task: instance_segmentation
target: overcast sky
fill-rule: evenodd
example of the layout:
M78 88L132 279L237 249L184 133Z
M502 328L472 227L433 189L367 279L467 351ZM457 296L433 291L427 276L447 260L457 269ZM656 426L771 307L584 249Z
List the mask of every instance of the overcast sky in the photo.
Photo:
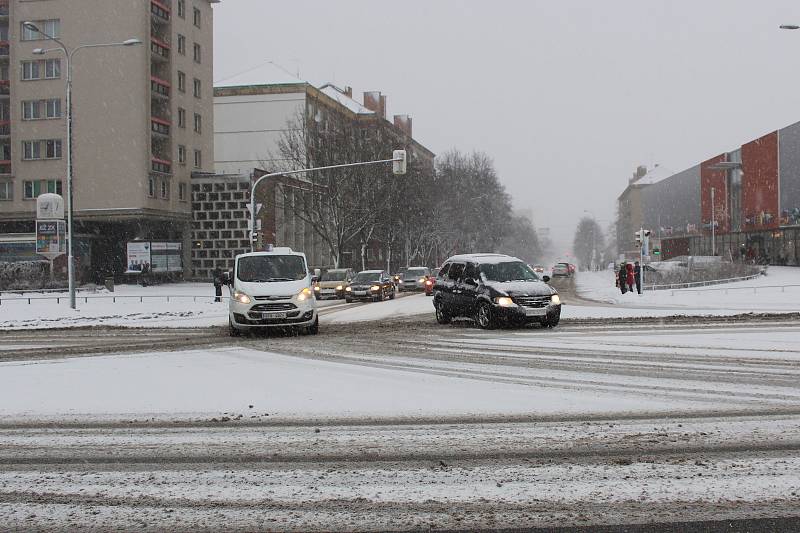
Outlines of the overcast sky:
M215 6L215 79L220 79L272 60L314 84L326 82L352 86L359 101L363 90L379 90L388 95L388 114L411 114L415 139L438 154L451 148L483 150L493 158L499 174L518 207L531 209L537 226L550 227L557 240L570 243L578 220L588 209L605 226L613 217L616 199L637 165L658 163L676 172L763 134L800 120L800 31L778 30L779 23L800 23L800 4L795 0L625 0L583 1L495 0L314 1L224 0Z

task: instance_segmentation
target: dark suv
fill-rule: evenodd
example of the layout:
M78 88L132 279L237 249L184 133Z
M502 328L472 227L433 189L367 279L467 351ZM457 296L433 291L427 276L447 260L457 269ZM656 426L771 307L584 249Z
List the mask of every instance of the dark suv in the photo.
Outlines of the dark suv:
M546 327L555 327L560 320L561 302L556 290L547 284L548 276L541 278L524 262L517 258L499 254L470 254L453 256L445 262L436 279L434 287L434 303L437 321L441 324L446 324L456 317L473 318L481 328L489 329L501 322L516 325L522 325L537 322Z

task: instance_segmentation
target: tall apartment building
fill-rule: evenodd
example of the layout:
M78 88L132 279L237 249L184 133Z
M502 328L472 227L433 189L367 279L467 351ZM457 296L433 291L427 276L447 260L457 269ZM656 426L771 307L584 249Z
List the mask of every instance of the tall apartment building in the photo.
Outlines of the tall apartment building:
M74 175L75 252L79 277L86 278L99 271L123 271L126 241L138 239L183 242L185 271L190 268L191 174L213 170L213 4L220 0L0 0L0 261L34 256L35 197L44 192L66 193L66 59L58 49L39 55L33 50L56 48L56 44L22 25L26 20L59 39L70 49L89 44L119 42L134 38L141 40L143 45L80 49L73 57Z

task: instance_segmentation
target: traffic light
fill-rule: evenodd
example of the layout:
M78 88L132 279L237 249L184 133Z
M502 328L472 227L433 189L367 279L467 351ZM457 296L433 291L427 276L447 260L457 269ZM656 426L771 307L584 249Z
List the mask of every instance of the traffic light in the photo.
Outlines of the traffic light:
M659 248L654 248L653 251L653 255L655 255L657 256L661 254L661 252Z
M402 175L406 174L407 170L407 156L405 150L393 150L393 173L396 175Z
M642 243L642 233L641 231L637 231L635 232L635 236L636 246L639 247L640 247Z

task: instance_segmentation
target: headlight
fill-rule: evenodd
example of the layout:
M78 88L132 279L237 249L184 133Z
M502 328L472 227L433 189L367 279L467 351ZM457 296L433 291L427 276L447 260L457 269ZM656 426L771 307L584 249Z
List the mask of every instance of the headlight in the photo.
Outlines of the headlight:
M338 285L337 287L336 285L336 290L339 291L343 290L343 286L342 285Z
M419 281L420 283L424 283L426 280L426 278L424 277L420 278Z
M352 288L348 286L349 287L346 287L345 291L347 292L351 292L352 290Z
M317 292L321 290L320 287L321 286L315 285L314 287L314 291L318 291Z
M427 280L425 283L425 284L430 286L431 285L434 283L430 280Z
M561 303L560 298L558 294L553 294L551 297L551 303L557 305Z
M297 295L297 299L300 301L304 301L308 299L313 297L313 294L311 290L307 287L306 287Z
M244 293L237 290L238 291L235 291L233 296L236 301L243 304L250 304L251 302L251 298L247 295Z
M499 306L504 307L515 307L516 305L510 297L499 297L495 299L495 301Z
M380 290L380 286L376 285L372 285L370 289L372 291L378 291Z

